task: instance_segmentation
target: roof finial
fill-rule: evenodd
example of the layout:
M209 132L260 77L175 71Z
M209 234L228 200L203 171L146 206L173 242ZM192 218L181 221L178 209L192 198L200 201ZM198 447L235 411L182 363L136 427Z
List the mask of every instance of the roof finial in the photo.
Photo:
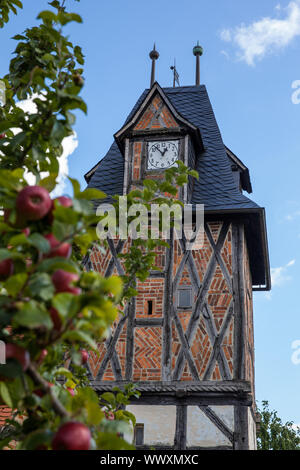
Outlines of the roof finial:
M199 41L197 41L197 45L193 48L193 53L195 57L196 55L196 86L199 86L200 84L200 57L203 53L203 48L199 45Z
M152 61L151 75L150 88L151 88L155 81L155 61L159 58L159 54L156 50L155 43L154 44L153 49L149 54L149 56Z
M180 86L179 79L179 75L176 68L176 60L174 57L174 65L172 66L170 66L170 68L173 72L173 87L177 86L176 85L177 82L178 86Z

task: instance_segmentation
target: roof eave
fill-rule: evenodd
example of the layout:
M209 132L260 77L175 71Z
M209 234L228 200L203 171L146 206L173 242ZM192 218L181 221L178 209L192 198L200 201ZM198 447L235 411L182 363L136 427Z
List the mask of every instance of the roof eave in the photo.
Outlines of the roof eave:
M249 169L247 167L229 148L225 145L226 152L229 158L238 166L241 171L241 177L242 189L246 191L250 194L252 193L252 186L251 182Z
M212 215L223 216L230 215L231 217L235 215L241 218L244 215L256 214L259 218L259 223L258 232L260 236L262 252L263 254L264 269L264 273L265 283L259 285L253 284L252 288L254 292L255 291L271 291L271 279L270 266L268 244L266 223L266 219L265 208L258 207L256 208L227 209L223 209L209 210L205 211L205 215Z

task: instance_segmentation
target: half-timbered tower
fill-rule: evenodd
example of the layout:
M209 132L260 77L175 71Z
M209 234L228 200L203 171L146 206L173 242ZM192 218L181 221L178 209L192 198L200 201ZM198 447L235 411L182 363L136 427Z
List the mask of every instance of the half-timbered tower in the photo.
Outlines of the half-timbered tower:
M145 178L160 178L166 168L172 166L177 158L199 172L199 180L191 180L183 187L178 196L184 203L205 205L205 231L203 248L196 250L187 250L185 239L175 240L171 232L168 248L157 249L157 266L162 270L153 272L145 283L138 282L138 295L125 306L124 313L114 324L111 335L104 344L99 345L99 356L91 352L89 364L92 383L97 391L109 390L116 384L135 382L142 394L140 399L132 402L129 408L137 416L136 445L143 447L186 449L255 449L256 443L253 324L252 302L254 290L269 290L270 282L265 217L265 211L243 193L252 193L249 171L241 161L223 142L205 85L199 85L199 69L196 75L196 85L162 88L155 82L153 68L150 88L145 90L137 101L124 125L114 136L114 141L107 153L85 176L89 186L99 188L109 196L116 194L124 195L134 187L138 187ZM118 254L131 248L128 240L110 240L106 255L94 248L89 260L89 268L108 276L114 273L123 274L123 266ZM201 50L199 46L194 50L198 63ZM152 50L153 64L159 54Z

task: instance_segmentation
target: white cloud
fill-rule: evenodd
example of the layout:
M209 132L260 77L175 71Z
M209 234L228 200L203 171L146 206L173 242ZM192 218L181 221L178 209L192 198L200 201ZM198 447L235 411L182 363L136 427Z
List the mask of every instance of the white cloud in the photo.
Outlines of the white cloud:
M232 29L225 29L219 34L222 40L233 43L239 50L237 54L240 60L244 61L249 65L254 65L256 60L260 60L267 55L280 50L289 45L295 37L300 36L300 0L292 0L284 10L279 4L276 7L277 13L285 10L285 16L282 18L276 18L266 17L247 25L243 24Z
M66 189L67 177L69 173L68 158L75 150L78 146L78 141L76 132L74 131L73 135L71 135L65 138L62 143L63 147L63 153L59 158L59 162L60 166L58 178L58 183L55 189L51 195L56 197L64 193L65 189Z
M78 139L75 130L73 134L63 139L62 144L63 148L63 152L59 159L59 174L57 179L58 183L56 187L51 194L53 198L63 194L66 188L67 178L69 173L68 158L75 150L78 146ZM32 101L39 95L32 95L34 96L30 99L23 100L18 103L18 106L26 112L31 113L35 113L37 110L36 104ZM26 178L29 184L35 184L35 178L32 174L27 174Z
M296 261L293 259L288 263L284 266L279 267L275 268L271 268L271 275L272 285L273 287L280 286L286 282L287 281L291 280L291 277L287 274L288 268L294 265Z
M272 288L276 287L280 287L285 283L291 280L292 278L289 274L288 272L289 268L295 264L297 260L293 259L290 261L285 265L280 267L272 268L271 269L271 280ZM271 292L266 292L265 297L269 300L270 300L272 295Z

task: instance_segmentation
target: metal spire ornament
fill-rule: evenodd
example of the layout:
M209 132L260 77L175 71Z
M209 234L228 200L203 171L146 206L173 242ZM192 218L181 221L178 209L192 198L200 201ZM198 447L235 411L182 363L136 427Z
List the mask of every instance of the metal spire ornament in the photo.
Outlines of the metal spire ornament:
M200 56L202 56L203 52L203 48L199 45L199 41L198 41L196 46L193 49L193 53L195 57L196 55L196 77L195 82L196 86L199 86L200 84Z
M153 49L149 54L150 59L152 60L151 77L150 84L150 88L152 87L155 81L155 61L159 58L159 54L156 50L155 43L154 44Z

